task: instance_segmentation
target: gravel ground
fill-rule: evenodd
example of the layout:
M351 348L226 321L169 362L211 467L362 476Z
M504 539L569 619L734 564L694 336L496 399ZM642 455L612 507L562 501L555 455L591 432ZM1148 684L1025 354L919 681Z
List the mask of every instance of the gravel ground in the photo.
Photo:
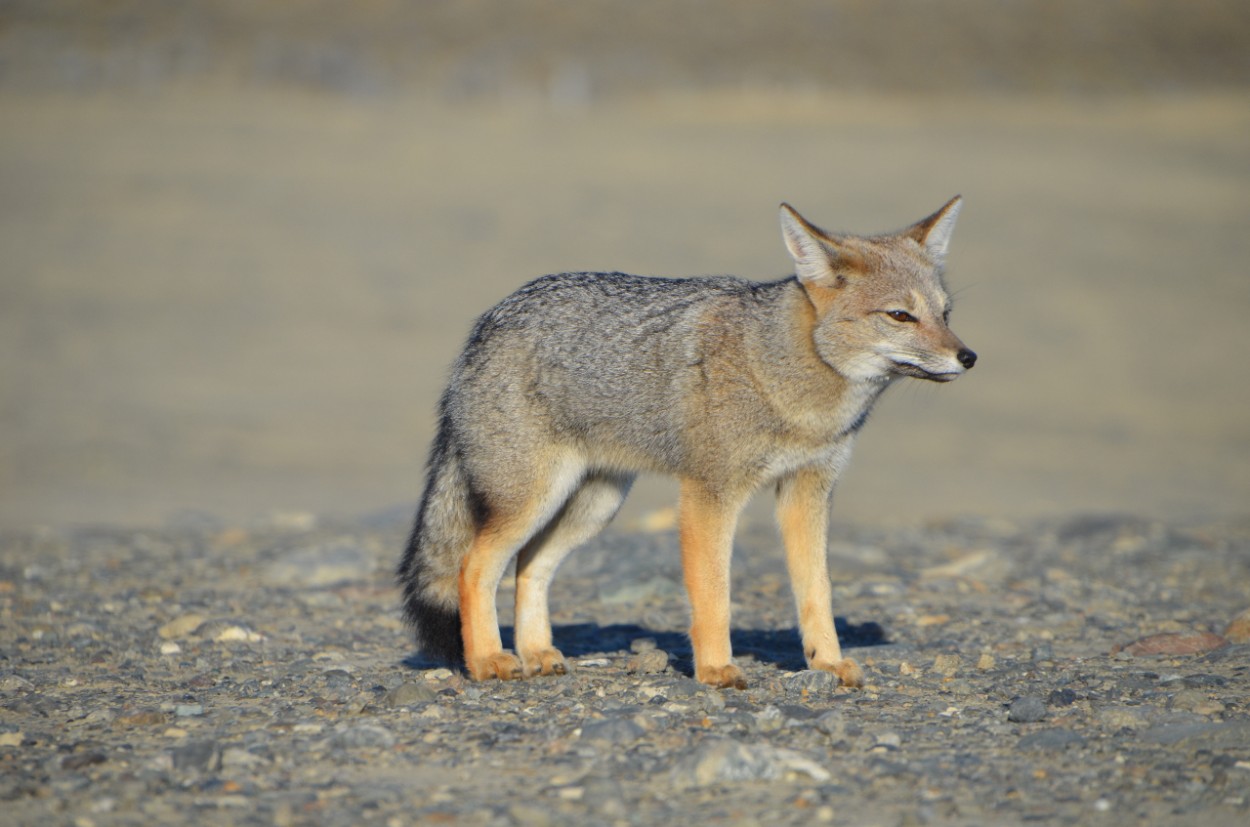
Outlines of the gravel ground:
M79 530L9 534L0 539L0 789L6 823L96 825L195 822L242 824L659 824L691 816L713 823L1003 824L1024 822L1245 824L1250 817L1250 644L1250 552L1250 524L1168 525L1136 518L1084 517L1022 525L963 519L911 529L835 529L830 556L843 639L866 671L863 691L836 689L825 674L803 672L781 556L773 531L749 526L740 533L735 568L735 649L752 685L747 691L714 691L692 681L675 537L670 530L607 533L570 560L552 590L556 640L575 666L570 676L513 683L471 684L457 671L419 660L399 619L391 573L405 530L395 519L325 526L299 514L246 530L193 520L166 530ZM511 616L507 585L500 611Z

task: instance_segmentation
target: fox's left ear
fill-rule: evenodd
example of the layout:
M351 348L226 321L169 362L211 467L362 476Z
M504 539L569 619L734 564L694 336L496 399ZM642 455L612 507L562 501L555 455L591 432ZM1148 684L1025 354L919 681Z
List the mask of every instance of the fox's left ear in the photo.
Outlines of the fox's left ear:
M962 196L956 196L935 213L908 228L901 233L904 237L909 237L917 241L938 264L944 262L954 227L962 205Z

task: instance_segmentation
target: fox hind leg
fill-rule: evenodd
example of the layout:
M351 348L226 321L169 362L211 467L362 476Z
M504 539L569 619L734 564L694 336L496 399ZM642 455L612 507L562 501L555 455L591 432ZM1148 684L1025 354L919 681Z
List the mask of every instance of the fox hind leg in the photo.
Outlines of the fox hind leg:
M517 562L516 591L516 644L525 676L563 674L568 670L564 657L553 645L548 603L549 586L555 571L572 550L600 532L615 515L633 483L633 475L596 472L587 477L545 528L532 538L520 551Z
M491 513L476 533L459 572L459 588L461 627L465 665L474 680L522 678L523 674L521 660L503 650L498 621L496 598L499 583L511 559L552 519L579 481L582 471L571 464L555 464L542 474L535 474L524 484L513 481L508 487L509 491L527 493L509 498L500 498L490 503Z

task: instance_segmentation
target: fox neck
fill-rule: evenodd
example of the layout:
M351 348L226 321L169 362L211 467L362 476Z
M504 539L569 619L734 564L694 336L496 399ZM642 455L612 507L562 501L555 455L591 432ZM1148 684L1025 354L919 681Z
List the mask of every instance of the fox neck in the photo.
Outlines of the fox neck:
M782 297L771 308L773 316L765 326L766 338L753 361L753 368L773 407L791 426L829 443L855 434L864 423L878 398L893 381L895 377L883 377L866 380L852 379L840 373L820 356L815 345L816 310L797 281L792 279L780 283Z

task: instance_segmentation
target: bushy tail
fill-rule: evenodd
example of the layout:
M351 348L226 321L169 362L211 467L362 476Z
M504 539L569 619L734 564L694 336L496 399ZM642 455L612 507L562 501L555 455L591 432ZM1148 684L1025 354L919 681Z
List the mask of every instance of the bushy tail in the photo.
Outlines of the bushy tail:
M448 430L444 425L435 441L429 460L427 482L408 544L398 569L398 578L403 589L404 615L414 627L418 646L426 656L447 663L463 661L458 584L460 567L474 537L475 523L470 485Z

